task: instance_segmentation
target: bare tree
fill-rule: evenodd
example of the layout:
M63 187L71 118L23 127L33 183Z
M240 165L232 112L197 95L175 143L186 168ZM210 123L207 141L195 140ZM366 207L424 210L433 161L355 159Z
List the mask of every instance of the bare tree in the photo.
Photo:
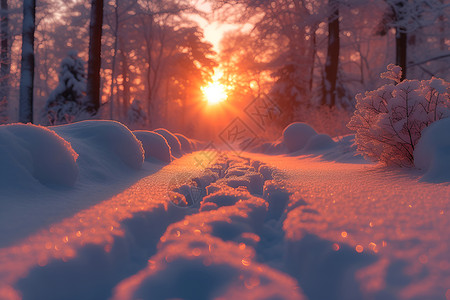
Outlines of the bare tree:
M36 0L24 0L23 5L23 20L22 43L21 73L20 81L19 112L19 121L24 123L33 122L33 93L34 71L34 44L35 22Z

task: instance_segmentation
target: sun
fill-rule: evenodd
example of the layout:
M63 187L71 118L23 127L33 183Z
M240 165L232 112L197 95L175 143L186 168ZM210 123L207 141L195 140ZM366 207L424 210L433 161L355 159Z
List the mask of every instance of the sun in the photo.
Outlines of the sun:
M212 81L214 82L210 82L207 86L201 88L206 100L209 105L212 105L225 101L228 97L225 86L219 82L217 81Z

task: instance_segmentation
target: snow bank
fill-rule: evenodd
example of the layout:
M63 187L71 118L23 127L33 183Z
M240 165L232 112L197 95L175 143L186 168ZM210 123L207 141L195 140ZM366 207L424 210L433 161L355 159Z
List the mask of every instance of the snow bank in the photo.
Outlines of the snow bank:
M312 136L308 141L305 146L304 149L306 152L311 153L330 149L336 146L336 144L330 136L326 134L319 134Z
M264 143L254 148L253 151L274 155L299 152L295 154L324 154L324 152L334 148L337 144L329 135L323 134L318 134L312 127L305 123L295 122L297 123L292 123L285 128L280 139L276 141Z
M143 148L145 152L145 159L147 160L153 158L157 159L163 162L170 163L172 159L171 154L171 150L169 145L164 137L158 133L150 131L141 130L137 130L133 132L137 139L141 141Z
M33 181L37 180L41 183L47 185L53 185L72 186L75 182L78 176L79 171L76 162L78 155L68 142L47 128L30 124L11 124L0 126L0 188L4 191L7 189L20 189L29 185L34 185Z
M181 146L181 150L185 153L191 153L193 150L192 144L190 140L182 134L176 133L174 134L179 141Z
M176 157L177 158L181 157L182 155L181 143L180 142L176 136L166 129L162 128L153 131L163 136L167 141L171 149L172 155Z
M192 150L195 151L202 150L206 148L207 147L207 143L194 139L191 138L190 141Z
M416 167L425 171L427 171L421 179L425 181L438 183L439 182L450 182L450 176L450 118L446 118L435 122L422 131L422 135L414 151L414 163Z
M294 152L300 150L305 147L310 138L318 134L312 127L305 123L297 122L292 123L285 128L282 134L283 138L283 142L287 148L288 152Z
M75 150L79 155L78 164L83 173L91 179L104 180L121 171L128 169L140 169L144 160L144 151L140 142L127 127L118 122L113 121L95 120L90 120L59 126L49 127L66 140L70 142Z

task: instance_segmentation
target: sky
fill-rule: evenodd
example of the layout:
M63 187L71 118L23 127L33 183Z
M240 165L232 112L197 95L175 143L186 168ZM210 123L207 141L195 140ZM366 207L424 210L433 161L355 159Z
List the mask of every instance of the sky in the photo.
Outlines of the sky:
M229 24L218 22L219 21L210 22L198 16L193 16L193 19L203 28L205 37L206 40L212 43L216 52L219 52L220 48L220 42L225 32L235 29L239 28L240 25L234 24ZM211 12L211 4L204 1L198 1L192 0L201 11Z

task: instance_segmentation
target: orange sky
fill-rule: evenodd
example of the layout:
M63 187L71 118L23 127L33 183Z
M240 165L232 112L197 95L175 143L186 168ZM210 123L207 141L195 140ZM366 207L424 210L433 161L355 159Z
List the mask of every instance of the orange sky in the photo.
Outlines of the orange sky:
M232 24L226 24L218 22L209 22L202 18L197 16L193 16L193 19L200 24L201 27L203 28L206 40L212 43L216 52L219 52L219 45L223 35L226 32L233 29L237 29L240 25ZM198 1L192 0L198 4L196 4L199 9L206 12L210 12L211 8L210 4L205 2L201 0L197 2Z

